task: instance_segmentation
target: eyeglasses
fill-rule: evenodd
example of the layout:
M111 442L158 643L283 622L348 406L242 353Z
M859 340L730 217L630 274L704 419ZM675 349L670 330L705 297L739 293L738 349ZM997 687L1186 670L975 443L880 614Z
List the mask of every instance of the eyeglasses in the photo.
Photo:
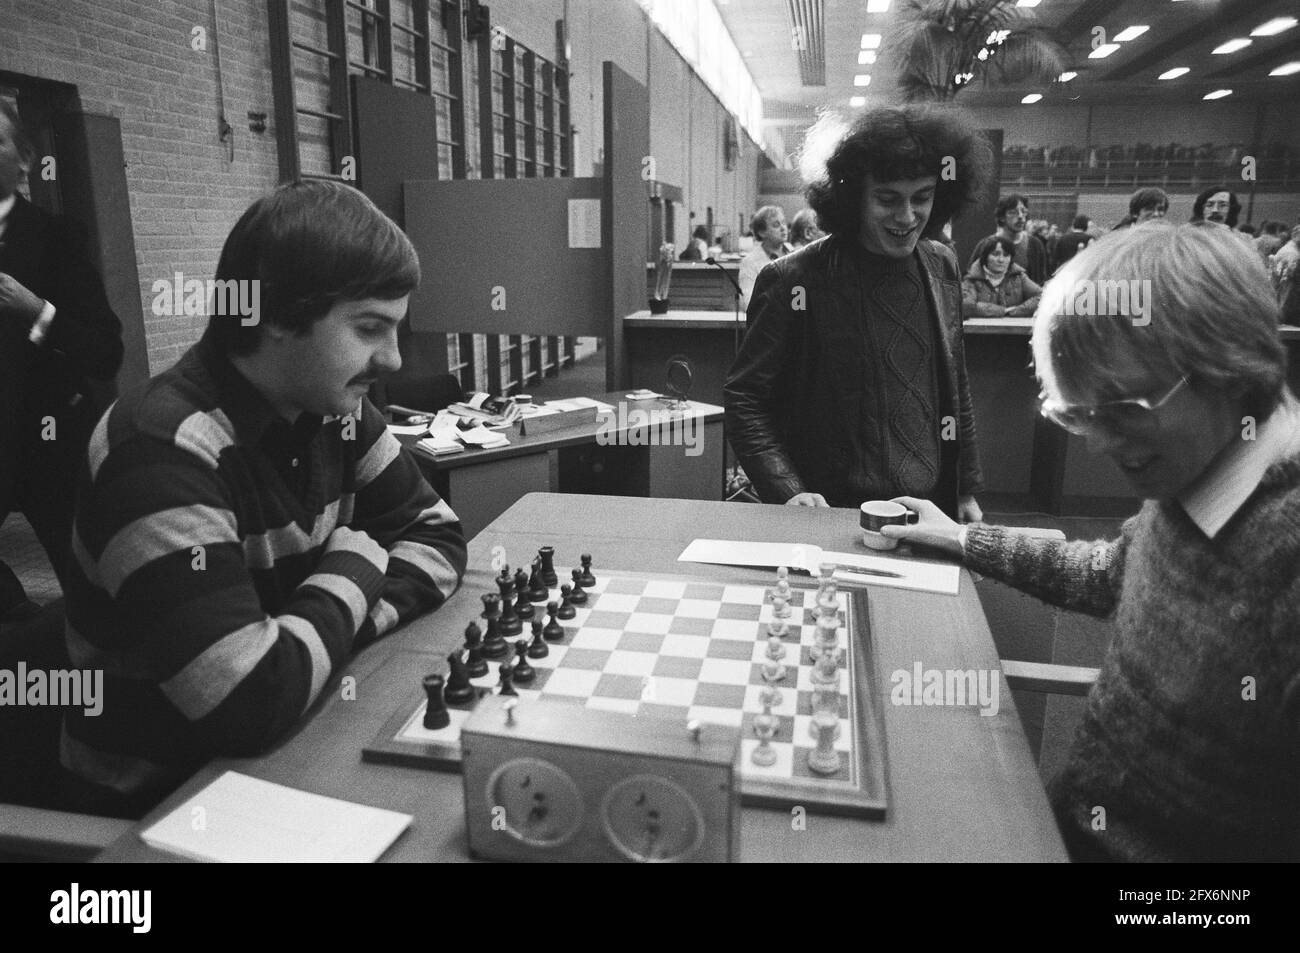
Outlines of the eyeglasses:
M1169 401L1190 379L1183 375L1163 397L1153 402L1148 398L1132 398L1096 404L1065 404L1054 400L1041 398L1042 402L1040 408L1042 415L1071 433L1083 436L1099 429L1135 434L1149 433L1158 428L1158 419L1155 412Z

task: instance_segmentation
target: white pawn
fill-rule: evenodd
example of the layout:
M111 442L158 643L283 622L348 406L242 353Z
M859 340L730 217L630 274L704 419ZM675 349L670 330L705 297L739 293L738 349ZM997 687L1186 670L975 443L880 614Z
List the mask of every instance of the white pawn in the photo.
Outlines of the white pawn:
M838 719L832 720L820 715L815 717L813 722L816 733L816 748L808 754L808 767L819 774L833 774L839 771L841 764L841 754L834 748L835 730L838 724Z
M782 640L789 633L789 623L783 619L775 619L768 624L768 629L769 637L775 637Z
M754 732L761 741L751 754L751 761L758 766L769 767L777 761L777 754L770 741L776 732L776 719L772 714L770 705L765 704L763 713L754 718Z
M769 659L778 661L784 659L788 653L785 645L779 637L775 635L769 635L766 654Z
M789 601L792 594L792 588L789 581L789 571L787 567L783 566L777 568L777 582L774 593Z
M791 612L787 599L779 595L775 595L772 600L773 608L773 618L783 620L790 618Z

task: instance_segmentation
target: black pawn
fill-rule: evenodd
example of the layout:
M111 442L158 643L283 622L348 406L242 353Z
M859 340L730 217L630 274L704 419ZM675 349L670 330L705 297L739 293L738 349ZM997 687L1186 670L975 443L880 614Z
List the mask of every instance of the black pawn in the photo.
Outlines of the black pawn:
M543 581L548 588L554 588L558 583L558 576L554 567L554 548L550 546L544 546L539 549L539 557L542 562L542 577Z
M494 619L500 617L500 596L497 594L485 594L481 596L483 603L484 609L480 616L485 619Z
M483 654L487 659L500 660L509 654L509 645L500 631L497 618L489 618L488 626L483 643Z
M556 619L558 611L558 604L553 601L547 604L547 611L550 618L543 630L543 634L546 639L550 641L557 641L565 638L565 629Z
M424 729L436 730L448 727L450 723L450 717L443 698L444 677L440 674L432 674L424 677L423 684L427 697L427 704L423 720Z
M573 587L567 583L561 586L562 601L557 614L557 617L562 620L570 620L576 617L576 610L572 604L572 597Z
M521 639L514 643L516 660L513 666L513 679L520 684L526 684L532 681L536 675L536 671L529 663L527 659L527 640Z
M528 654L530 658L537 659L544 658L549 655L549 647L546 642L543 635L543 622L539 619L534 619L531 624L532 626L532 640L528 648Z
M546 602L549 592L542 578L541 571L541 559L534 559L532 566L532 572L529 578L529 591L530 601L534 603Z
M448 654L447 659L450 671L443 694L444 698L448 704L461 705L469 703L474 699L475 691L470 681L471 676L465 662L457 651ZM486 662L482 662L486 673Z
M584 554L581 556L582 574L579 581L586 588L590 588L594 586L597 581L591 572L591 566L592 558L590 554Z
M530 600L530 595L528 581L528 575L521 567L514 576L514 586L517 597L515 604L515 611L520 619L529 620L534 617L534 610Z
M466 628L465 633L466 666L468 675L472 678L481 678L487 675L489 671L489 666L483 655L482 644L482 633L478 625L474 622L470 622Z
M517 696L518 694L513 685L513 670L511 666L503 664L500 668L499 673L499 681L498 694L505 696Z
M512 597L514 588L512 579L508 578L499 579L501 614L498 620L498 626L503 636L508 637L521 634L523 630L522 620L517 615Z
M589 599L582 587L581 578L581 570L575 568L572 571L573 584L572 591L569 598L571 603L575 605L585 605Z

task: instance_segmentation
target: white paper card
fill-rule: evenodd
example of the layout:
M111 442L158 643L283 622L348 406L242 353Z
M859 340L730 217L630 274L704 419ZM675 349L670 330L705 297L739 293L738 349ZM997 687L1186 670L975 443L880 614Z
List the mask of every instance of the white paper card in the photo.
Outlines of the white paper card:
M601 200L597 198L568 200L568 231L570 248L601 248Z
M317 795L228 771L140 835L148 845L197 860L252 863L271 862L374 862L412 822L412 816Z

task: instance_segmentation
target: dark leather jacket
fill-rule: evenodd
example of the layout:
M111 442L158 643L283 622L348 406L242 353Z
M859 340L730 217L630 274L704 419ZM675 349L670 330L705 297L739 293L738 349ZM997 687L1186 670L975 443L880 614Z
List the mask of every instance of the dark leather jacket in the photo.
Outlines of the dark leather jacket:
M833 235L769 264L759 275L748 311L748 331L724 386L728 438L763 501L781 504L801 492L820 492L832 506L855 506L864 501L898 495L889 484L881 449L888 424L882 414L882 384L864 375L866 335L852 249ZM973 495L981 486L974 421L964 360L960 273L954 252L938 242L921 240L915 252L925 278L931 315L938 320L940 421L941 472L931 500L955 518L958 495ZM804 308L796 311L801 291Z

